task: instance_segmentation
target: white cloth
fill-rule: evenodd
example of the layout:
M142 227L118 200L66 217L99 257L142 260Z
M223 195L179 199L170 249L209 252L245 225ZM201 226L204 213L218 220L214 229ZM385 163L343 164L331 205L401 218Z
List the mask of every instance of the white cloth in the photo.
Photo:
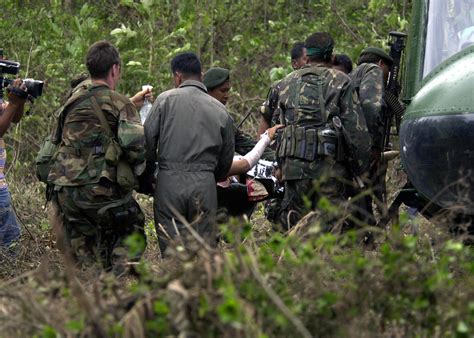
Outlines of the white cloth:
M260 139L258 143L254 146L254 148L243 157L249 164L251 168L255 166L262 155L265 149L270 143L271 141L267 133L263 133L265 134L262 134Z

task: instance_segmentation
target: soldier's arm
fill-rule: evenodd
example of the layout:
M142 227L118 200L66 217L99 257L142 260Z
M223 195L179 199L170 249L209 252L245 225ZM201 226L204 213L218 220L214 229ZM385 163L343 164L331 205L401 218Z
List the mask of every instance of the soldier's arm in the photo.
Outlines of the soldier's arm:
M371 158L371 154L372 140L370 136L364 114L362 111L357 95L349 82L345 82L342 87L341 92L339 97L340 117L346 133L346 140L347 146L351 148L353 153L356 157L360 168L362 172L368 169Z
M236 128L234 131L235 137L235 152L241 155L244 155L251 151L257 143L256 141L246 134ZM274 160L275 156L274 152L270 148L266 147L261 158L269 160Z
M225 124L221 130L221 134L223 143L220 152L218 156L218 160L216 168L214 174L216 181L221 181L225 179L231 167L233 159L234 153L234 145L235 147L234 138L234 131L233 122L229 114Z
M273 116L275 112L277 105L279 92L278 83L271 85L269 90L265 101L262 105L260 109L261 116L260 123L258 129L258 136L264 133L267 129L271 127Z
M374 146L378 147L382 144L383 130L382 110L383 98L383 73L381 67L375 66L369 69L361 82L359 90L359 98L365 117L369 131L373 138Z
M10 126L11 122L18 123L21 118L23 114L26 97L21 98L10 91L8 94L9 103L0 103L0 138L4 135ZM21 80L16 78L12 86L15 87L20 88L21 84Z

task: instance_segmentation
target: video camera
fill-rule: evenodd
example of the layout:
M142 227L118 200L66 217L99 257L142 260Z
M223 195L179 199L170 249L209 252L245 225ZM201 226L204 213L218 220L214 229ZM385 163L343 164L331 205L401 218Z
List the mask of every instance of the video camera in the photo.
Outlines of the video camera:
M20 63L13 61L7 60L3 60L3 50L0 49L0 98L4 97L3 96L3 88L11 84L13 80L4 77L4 74L9 74L14 75L18 74L20 67ZM32 100L42 95L43 87L44 82L38 80L27 78L29 79L23 79L23 83L26 87L26 94L24 91L13 88L13 93L18 96L23 97L21 96L27 95L28 99Z

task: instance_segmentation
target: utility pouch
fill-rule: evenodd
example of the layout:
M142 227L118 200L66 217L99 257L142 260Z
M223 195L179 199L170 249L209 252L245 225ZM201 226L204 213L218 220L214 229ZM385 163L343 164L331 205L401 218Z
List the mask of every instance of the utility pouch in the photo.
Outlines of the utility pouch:
M305 158L306 145L305 132L305 128L303 127L299 127L295 128L295 152L294 156L298 158Z
M107 149L105 153L105 159L107 164L111 166L117 166L119 162L119 160L122 154L122 150L120 146L115 140L116 139L111 139L107 147Z
M124 192L130 192L135 189L138 189L139 185L135 174L130 164L124 159L120 159L117 165L117 182L120 186Z
M113 227L117 228L128 223L130 218L131 194L130 193L118 200L103 203L101 208L97 211L98 219L99 223L106 227ZM94 206L97 207L97 205Z
M287 142L286 147L286 156L290 156L290 157L294 156L295 152L296 145L295 130L295 126L293 125L291 125L286 128L288 128L286 138Z
M306 145L304 156L304 159L308 161L313 161L316 159L318 142L317 137L317 133L316 129L309 129L305 131Z
M53 142L51 136L48 136L44 141L41 147L35 160L36 166L36 174L39 180L44 183L47 183L47 179L53 163L53 158L55 154L59 147L59 145Z
M278 156L281 157L291 156L293 146L292 141L292 134L293 126L291 125L286 127L285 127L282 134L282 138L281 147L280 147Z
M336 158L338 145L338 137L335 130L327 127L322 129L318 130L318 155L328 156Z

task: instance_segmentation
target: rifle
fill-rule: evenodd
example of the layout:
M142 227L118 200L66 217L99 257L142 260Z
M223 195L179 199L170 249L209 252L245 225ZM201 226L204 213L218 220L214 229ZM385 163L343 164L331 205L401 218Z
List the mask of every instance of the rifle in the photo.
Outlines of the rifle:
M403 116L405 109L400 103L398 99L399 97L401 87L399 83L400 69L401 58L406 45L406 40L407 34L400 32L393 31L389 33L389 39L390 50L389 54L393 60L388 81L385 88L384 97L386 103L388 107L387 111L384 117L384 130L382 147L382 151L390 150L389 143L390 145L390 134L393 116L395 116L397 129L397 132L399 128L402 115Z

